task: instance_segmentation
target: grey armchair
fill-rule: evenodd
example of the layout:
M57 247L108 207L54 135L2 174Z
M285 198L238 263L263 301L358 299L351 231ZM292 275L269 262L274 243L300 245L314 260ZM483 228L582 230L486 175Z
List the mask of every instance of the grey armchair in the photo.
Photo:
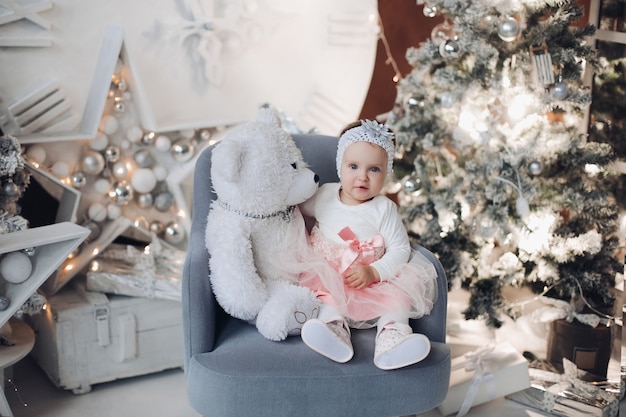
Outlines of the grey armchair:
M335 363L310 350L297 336L280 342L272 342L260 335L254 326L228 316L217 303L211 291L208 255L205 245L205 226L210 203L215 197L211 189L210 170L211 147L200 155L195 168L192 223L189 245L183 273L182 299L184 334L184 364L189 404L203 416L259 416L275 417L286 416L353 416L366 417L399 416L420 413L434 408L446 397L450 375L450 349L445 343L447 296L446 276L437 258L425 248L414 245L435 264L438 275L438 298L430 315L411 322L413 329L428 336L433 344L429 356L418 364L392 371L379 370L373 363L375 329L353 331L354 358L346 364ZM309 134L293 136L302 151L305 160L320 177L320 183L336 181L335 158L337 139L333 137Z

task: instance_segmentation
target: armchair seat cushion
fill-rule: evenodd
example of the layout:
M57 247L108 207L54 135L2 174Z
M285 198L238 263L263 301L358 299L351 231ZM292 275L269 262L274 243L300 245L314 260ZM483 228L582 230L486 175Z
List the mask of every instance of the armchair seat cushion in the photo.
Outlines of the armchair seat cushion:
M248 415L251 409L256 409L254 416L327 416L332 415L385 416L391 407L397 415L397 405L403 403L407 397L414 397L403 414L413 414L415 407L415 398L420 398L422 409L434 408L445 398L450 374L450 351L448 346L439 342L432 342L431 352L425 360L411 367L390 371L383 371L373 365L375 329L357 330L352 331L352 340L355 350L354 358L346 364L338 364L314 352L301 342L300 337L291 337L281 342L273 342L261 337L252 325L230 318L214 351L195 355L191 360L187 371L189 380L195 382L188 388L192 406L206 415L226 415L239 416ZM358 401L362 397L368 398L368 402Z

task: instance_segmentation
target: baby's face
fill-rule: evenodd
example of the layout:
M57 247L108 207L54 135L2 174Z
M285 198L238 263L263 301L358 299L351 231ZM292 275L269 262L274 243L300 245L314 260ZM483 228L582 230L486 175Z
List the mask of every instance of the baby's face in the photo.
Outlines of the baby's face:
M341 166L341 182L342 190L340 195L343 203L351 205L361 204L371 199L380 193L384 185L386 176L387 162L387 153L382 147L368 142L354 142L345 149Z

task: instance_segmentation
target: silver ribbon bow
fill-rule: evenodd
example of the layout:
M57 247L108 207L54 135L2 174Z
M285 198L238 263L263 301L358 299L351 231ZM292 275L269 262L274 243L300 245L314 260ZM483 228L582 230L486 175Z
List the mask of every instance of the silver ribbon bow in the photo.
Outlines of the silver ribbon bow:
M545 323L560 319L565 319L569 322L572 322L574 318L580 322L595 328L600 322L600 317L595 314L583 314L576 312L576 311L573 305L565 301L556 299L549 297L541 297L540 300L546 304L552 305L549 307L540 308L533 313L533 320Z
M487 390L489 399L495 399L495 387L493 374L489 368L487 360L494 356L495 344L491 343L474 351L465 354L465 361L452 367L452 371L463 368L468 372L474 371L472 382L469 388L458 412L456 417L461 417L466 415L471 407L478 391L482 383L484 382Z

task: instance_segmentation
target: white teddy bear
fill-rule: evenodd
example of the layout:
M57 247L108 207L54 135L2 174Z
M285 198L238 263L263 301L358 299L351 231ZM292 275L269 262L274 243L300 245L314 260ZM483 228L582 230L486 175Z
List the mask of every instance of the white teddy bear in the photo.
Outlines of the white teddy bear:
M314 294L308 289L297 285L297 276L283 269L277 259L291 255L289 251L297 246L286 237L295 236L304 237L304 221L296 206L314 194L318 186L318 178L305 164L301 153L288 133L282 129L278 116L270 108L264 107L259 110L257 120L233 127L214 148L211 159L212 186L217 196L208 214L206 233L206 245L210 255L211 284L217 300L224 310L231 316L254 323L261 334L268 339L276 341L283 340L289 335L299 334L302 325L307 319L316 317L319 305Z

